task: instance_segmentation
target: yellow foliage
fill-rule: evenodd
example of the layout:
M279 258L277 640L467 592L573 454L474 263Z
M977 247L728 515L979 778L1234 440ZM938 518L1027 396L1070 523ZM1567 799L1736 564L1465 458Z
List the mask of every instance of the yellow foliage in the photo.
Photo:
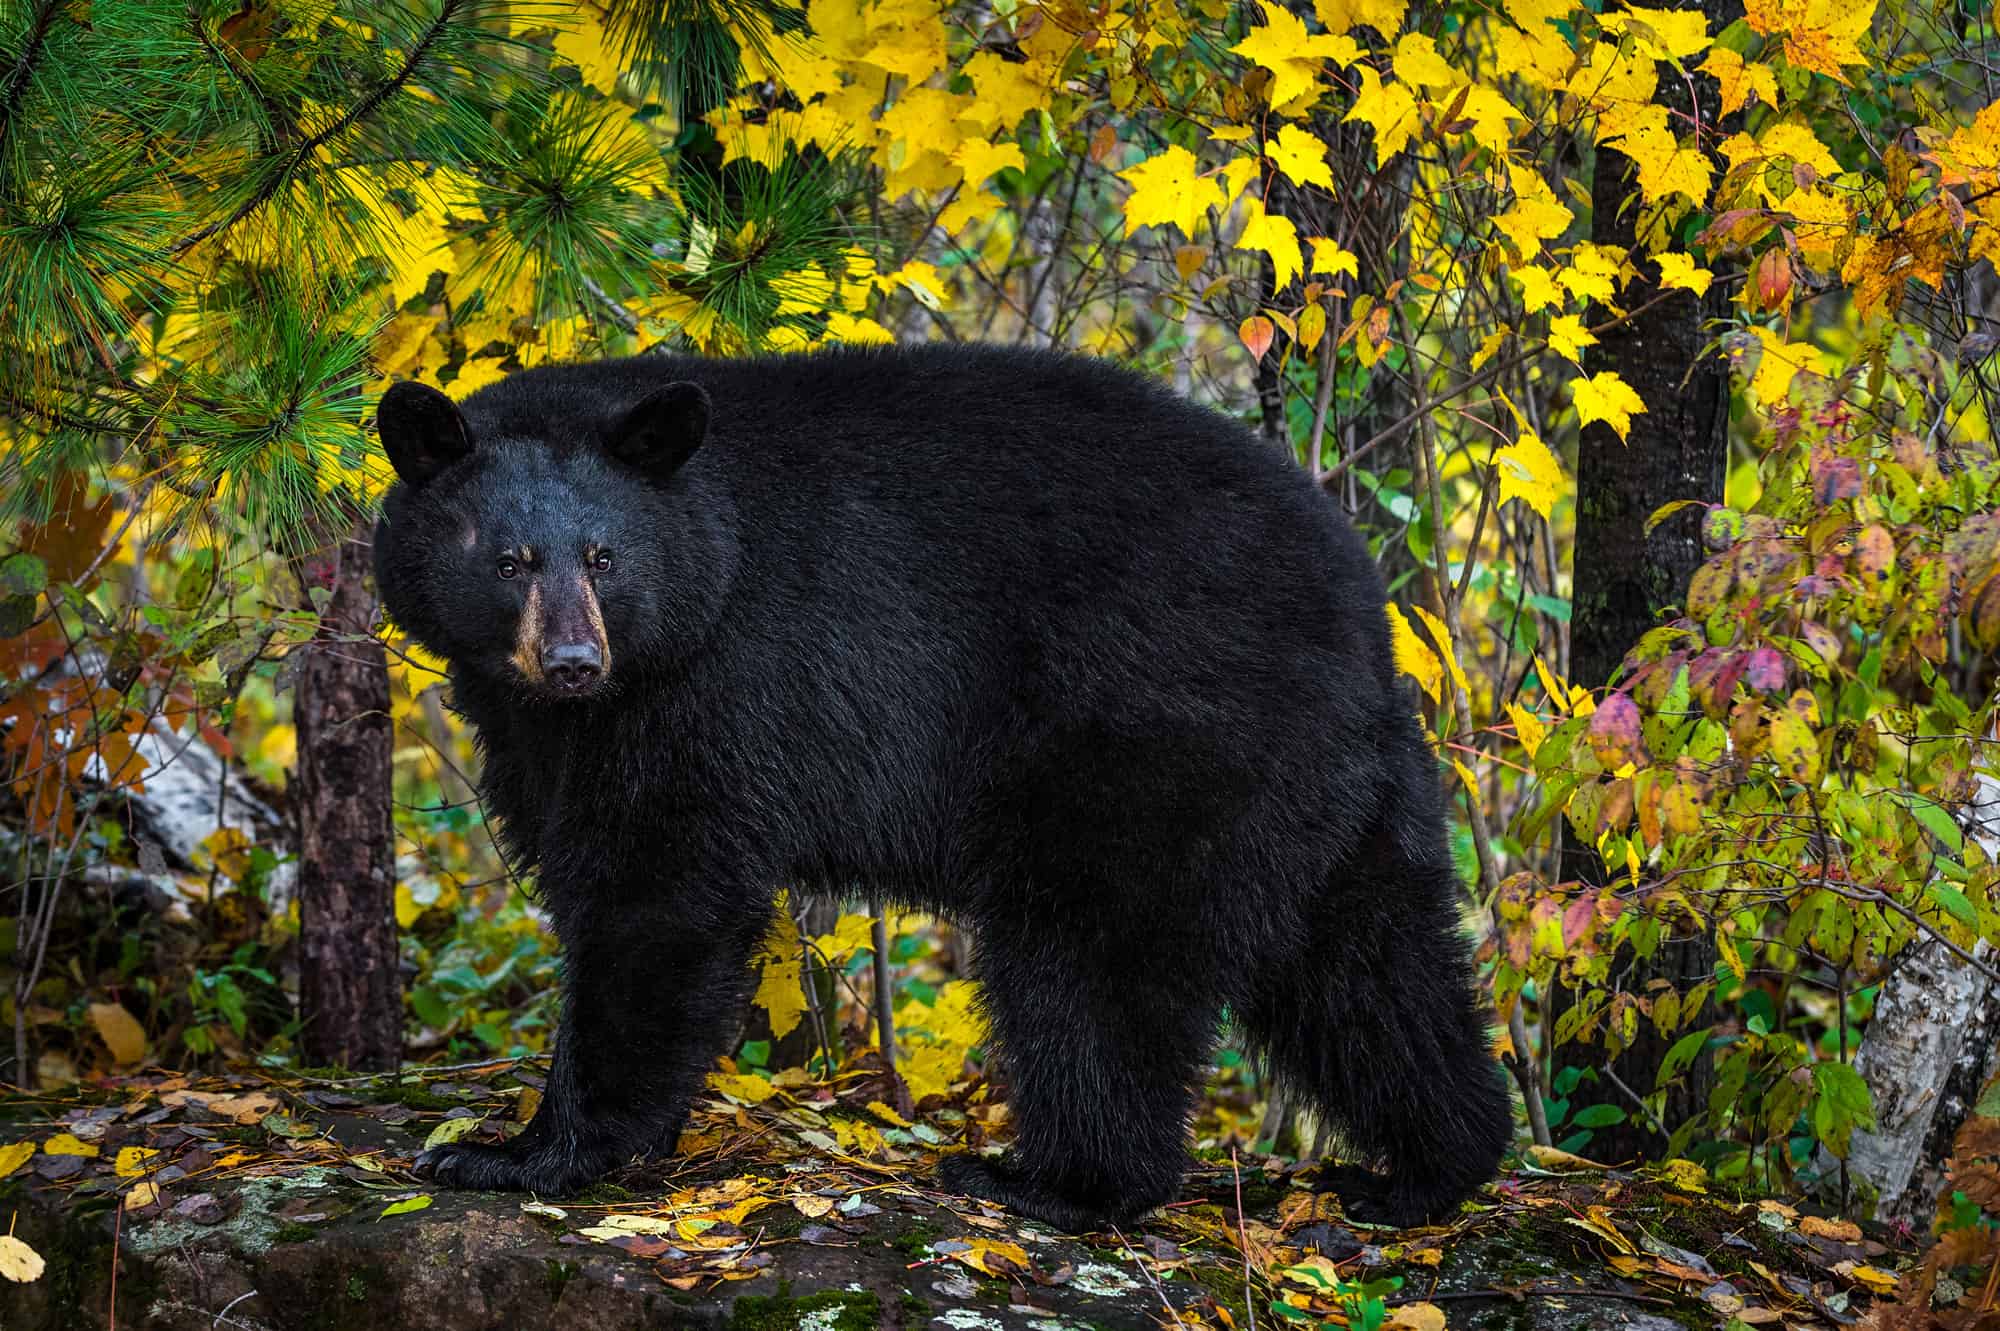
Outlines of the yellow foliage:
M1378 167L1405 148L1419 126L1416 98L1402 83L1384 84L1372 66L1364 64L1359 67L1361 88L1342 122L1362 120L1374 129L1376 162Z
M1632 416L1648 410L1639 395L1615 373L1607 371L1571 383L1573 399L1578 411L1580 426L1599 420L1611 426L1623 441L1628 435Z
M1294 223L1289 217L1267 213L1255 199L1248 201L1250 216L1236 242L1236 248L1261 250L1270 256L1275 271L1275 288L1281 290L1290 284L1303 268L1303 258Z
M1869 58L1860 50L1859 39L1869 31L1877 0L1745 0L1745 19L1756 33L1782 35L1785 58L1796 68L1820 73L1843 83L1848 82L1843 66L1865 64Z
M1316 136L1292 124L1285 124L1265 147L1265 153L1287 177L1301 186L1316 185L1330 191L1334 190L1334 182L1324 143Z
M752 1001L766 1011L773 1037L781 1039L797 1027L807 1008L801 980L802 953L798 929L782 896L773 922L753 961L761 976Z
M1444 673L1442 664L1433 650L1416 636L1400 609L1393 601L1385 606L1391 632L1393 654L1398 671L1412 676L1433 702L1438 702Z
M1495 456L1501 503L1517 498L1528 504L1546 521L1550 516L1554 505L1563 492L1566 482L1559 460L1533 431L1523 431L1518 440L1498 450Z
M1192 239L1207 208L1224 206L1222 191L1213 179L1199 173L1197 158L1186 149L1175 144L1159 154L1118 173L1132 188L1122 207L1128 227L1172 224Z
M1327 59L1346 66L1359 58L1359 48L1351 38L1336 34L1309 35L1300 19L1272 0L1257 0L1265 21L1230 50L1268 70L1273 78L1268 99L1273 106L1283 106L1317 87L1320 67Z

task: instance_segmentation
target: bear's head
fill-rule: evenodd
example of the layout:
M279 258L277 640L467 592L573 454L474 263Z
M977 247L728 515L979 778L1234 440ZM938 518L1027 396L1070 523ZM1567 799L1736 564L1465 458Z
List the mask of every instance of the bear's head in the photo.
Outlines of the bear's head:
M375 537L374 561L379 592L391 618L454 669L509 689L518 699L556 703L604 697L624 679L684 658L714 620L733 567L733 544L715 487L691 478L689 464L708 431L710 401L698 384L676 382L600 419L551 407L525 409L521 397L493 399L491 388L459 405L433 387L406 381L393 384L377 407L378 432L398 479L386 495Z

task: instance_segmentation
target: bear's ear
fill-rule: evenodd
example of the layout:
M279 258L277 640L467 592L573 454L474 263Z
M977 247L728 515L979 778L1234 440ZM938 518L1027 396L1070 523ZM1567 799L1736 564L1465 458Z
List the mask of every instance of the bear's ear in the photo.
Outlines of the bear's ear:
M420 487L445 468L472 452L470 433L456 404L440 390L414 381L399 381L390 387L377 405L377 426L385 451L398 476L413 488Z
M606 449L612 458L653 475L668 475L686 461L704 441L710 417L710 399L699 385L682 380L653 392L629 409L608 431Z

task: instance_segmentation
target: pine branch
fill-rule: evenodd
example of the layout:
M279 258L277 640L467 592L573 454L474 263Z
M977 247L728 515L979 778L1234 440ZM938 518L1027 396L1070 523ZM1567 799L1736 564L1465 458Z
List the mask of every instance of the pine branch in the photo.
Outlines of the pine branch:
M67 0L43 0L21 52L0 90L0 149L4 149L13 121L45 46L49 31Z
M288 160L251 196L226 217L208 225L170 245L162 255L172 259L197 244L231 228L262 206L326 143L360 122L410 81L433 46L448 29L458 12L470 6L472 0L445 0L438 14L409 52L401 68L395 74L375 87L332 123L301 142L289 156Z

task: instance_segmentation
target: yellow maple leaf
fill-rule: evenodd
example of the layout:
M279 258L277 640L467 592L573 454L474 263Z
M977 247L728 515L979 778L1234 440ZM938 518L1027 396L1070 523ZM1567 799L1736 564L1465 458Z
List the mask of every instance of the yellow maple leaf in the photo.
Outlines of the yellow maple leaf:
M959 144L950 155L950 160L964 172L964 184L969 188L976 188L1000 170L1008 168L1025 171L1027 163L1020 147L1013 143L994 144L982 138L968 138Z
M1549 345L1560 354L1574 362L1580 363L1580 353L1583 348L1596 344L1598 340L1583 324L1579 316L1565 313L1552 319L1548 336Z
M1399 607L1392 601L1385 606L1391 632L1394 661L1398 671L1411 675L1433 702L1439 702L1443 676L1443 667L1435 652L1414 633Z
M1509 178L1515 202L1507 211L1495 218L1494 225L1508 238L1517 254L1525 258L1539 254L1543 241L1560 237L1573 219L1572 211L1557 200L1550 186L1535 170L1509 164Z
M1667 10L1629 6L1622 12L1606 14L1600 18L1601 27L1609 31L1632 38L1636 45L1656 58L1676 62L1710 48L1706 17L1699 8L1686 10Z
M1555 503L1564 491L1565 479L1559 461L1535 432L1523 430L1517 441L1498 450L1495 455L1501 502L1519 498L1547 521Z
M1724 116L1733 114L1754 100L1761 100L1775 108L1777 104L1777 88L1775 74L1769 66L1758 62L1747 62L1737 53L1724 47L1714 47L1700 69L1717 80L1721 97L1720 109Z
M1578 298L1608 302L1612 300L1621 281L1625 252L1618 247L1582 242L1572 248L1571 263L1558 274L1557 281Z
M1659 286L1664 289L1676 288L1689 290L1698 296L1706 294L1714 275L1708 270L1696 267L1693 258L1688 254L1677 252L1664 252L1655 257L1660 270Z
M1284 290L1303 268L1303 258L1294 223L1287 217L1267 213L1253 197L1248 204L1251 215L1235 244L1235 248L1245 250L1261 250L1271 257L1275 273L1275 290Z
M1272 0L1257 0L1266 21L1230 50L1271 72L1272 82L1268 98L1271 106L1281 106L1316 88L1322 63L1329 59L1345 66L1359 59L1360 49L1352 39L1340 34L1309 35L1301 20Z
M752 1003L766 1010L773 1037L781 1039L795 1029L807 1009L801 981L801 946L798 931L785 899L781 897L779 908L755 958L761 978Z
M967 114L990 133L1010 133L1026 113L1045 103L1051 94L1052 72L1039 61L1011 61L992 51L980 50L964 63L962 71L972 81L976 99Z
M1301 186L1317 185L1329 191L1335 188L1330 166L1327 161L1325 144L1316 136L1289 122L1281 128L1275 138L1266 144L1265 153L1286 176Z
M1644 413L1647 409L1639 395L1615 372L1605 371L1586 379L1578 379L1572 383L1573 398L1579 414L1579 425L1586 425L1593 421L1601 421L1609 425L1623 441L1628 437L1632 415Z
M1198 161L1189 150L1176 145L1117 174L1133 188L1122 206L1128 227L1172 224L1192 239L1207 208L1226 204L1220 187L1214 179L1197 173Z
M1996 100L1977 113L1970 124L1958 128L1941 140L1935 131L1917 131L1930 145L1924 155L1940 167L1942 185L1979 184L1989 186L2000 182L2000 100Z
M1407 84L1438 89L1450 89L1465 81L1439 54L1433 38L1424 33L1412 32L1402 36L1397 43L1392 63L1395 75Z
M1877 0L1745 0L1744 16L1752 30L1765 35L1782 34L1785 57L1796 68L1817 72L1846 84L1844 66L1869 63L1857 43L1870 30Z
M1510 270L1513 278L1520 284L1524 311L1533 313L1550 306L1560 306L1563 302L1562 290L1548 269L1535 265L1527 265Z
M1824 371L1823 353L1811 343L1789 341L1785 336L1768 328L1756 327L1754 331L1761 345L1761 354L1750 384L1752 395L1767 408L1787 401L1793 379L1801 372L1820 374Z
M1665 127L1649 124L1619 138L1615 146L1634 161L1642 196L1649 204L1673 194L1682 194L1699 202L1707 197L1713 169L1709 160L1692 139L1681 140Z
M1394 37L1401 29L1406 14L1408 0L1315 0L1313 11L1330 33L1341 34L1356 26L1372 27L1385 38Z
M1374 130L1376 161L1378 167L1397 154L1407 145L1418 126L1417 103L1409 88L1400 83L1384 84L1375 70L1366 64L1358 67L1362 86L1353 105L1343 117L1343 122L1359 120L1369 124Z
M1311 248L1310 272L1317 274L1337 275L1343 272L1358 279L1358 257L1331 239L1324 237L1311 237L1308 242Z
M1794 162L1810 166L1820 178L1837 176L1842 171L1839 162L1806 123L1797 119L1788 119L1765 125L1754 141L1742 133L1734 134L1721 145L1721 151L1732 168L1747 160L1789 159ZM1766 193L1766 198L1775 203L1775 198Z
M1456 120L1470 121L1470 134L1476 142L1497 154L1505 155L1511 141L1508 121L1525 121L1526 117L1491 86L1481 83L1469 87L1462 102Z

